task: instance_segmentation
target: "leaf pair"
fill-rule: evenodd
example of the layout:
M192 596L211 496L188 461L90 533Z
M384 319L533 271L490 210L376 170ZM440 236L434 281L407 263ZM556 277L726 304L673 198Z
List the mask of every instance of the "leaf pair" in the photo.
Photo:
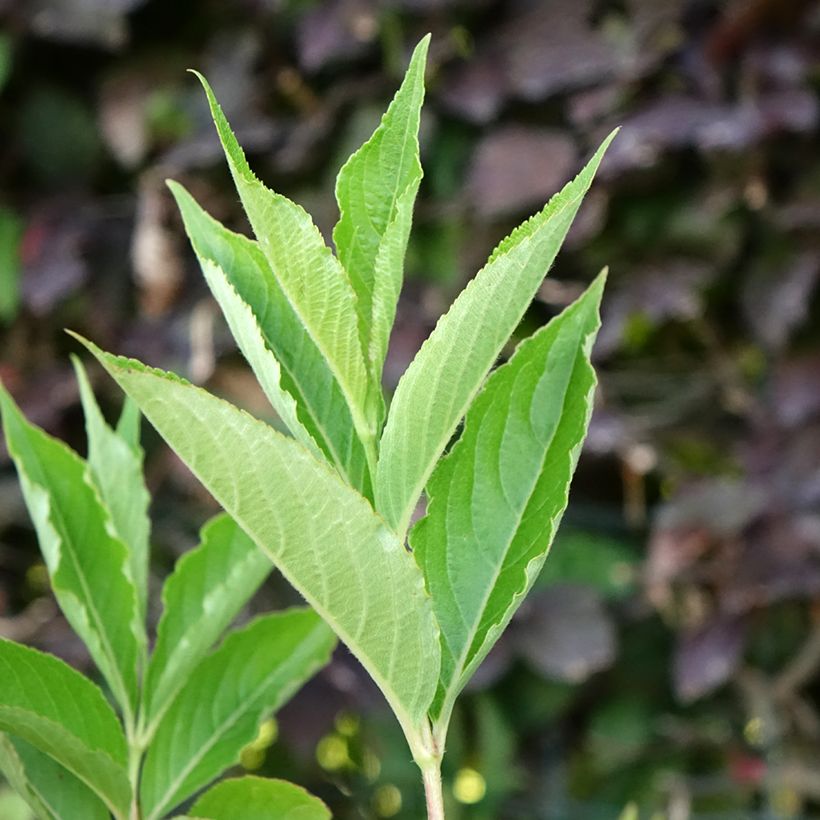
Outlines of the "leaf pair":
M0 769L40 818L129 816L136 805L145 820L159 818L236 762L243 746L255 737L260 721L289 698L328 658L335 642L329 629L308 609L266 615L231 633L217 649L212 648L271 570L271 564L233 520L222 514L204 526L200 545L182 558L163 588L164 608L152 657L147 660L145 626L149 533L137 407L128 402L116 430L106 425L82 367L75 361L89 438L88 462L26 420L2 386L0 400L5 434L39 538L58 602L91 653L123 715L123 727L98 687L57 659L7 641L0 642L0 731Z
M580 174L535 215L504 240L442 318L401 379L385 421L380 375L399 290L414 200L421 176L417 134L427 40L418 45L403 83L374 136L342 167L336 189L341 216L334 232L337 256L326 246L304 210L268 189L254 176L207 83L201 78L233 177L257 239L252 240L229 232L208 216L178 184L170 183L206 278L244 354L292 439L176 376L104 352L84 342L194 473L348 646L379 685L398 718L420 765L440 756L454 699L509 621L542 565L567 500L568 487L591 410L594 376L588 357L597 328L603 277L574 305L518 348L511 360L487 377L552 264L611 139L607 139ZM410 519L426 488L429 512L409 536L414 556L405 547ZM463 419L464 429L448 456L441 458Z

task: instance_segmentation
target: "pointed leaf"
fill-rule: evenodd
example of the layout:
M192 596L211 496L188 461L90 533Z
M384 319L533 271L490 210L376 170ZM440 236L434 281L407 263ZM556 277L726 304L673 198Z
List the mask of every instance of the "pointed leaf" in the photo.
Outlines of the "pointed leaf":
M441 318L398 384L382 438L376 481L377 509L399 533L405 532L415 506L436 463L507 340L516 327L555 258L613 134L603 144L580 174L549 202L543 211L513 232L459 296L446 315Z
M90 467L64 444L28 422L5 390L0 385L0 408L9 451L16 464L25 500L36 529L55 595L68 621L83 640L123 709L133 715L137 698L137 667L141 651L137 595L128 570L128 549L113 533L113 524L90 474Z
M247 776L245 777L225 780L215 786L198 799L191 810L191 815L206 820L233 820L241 816L243 820L331 820L331 815L324 803L303 789L286 781Z
M327 245L308 214L299 206L267 188L254 176L207 81L197 74L206 92L215 124L237 189L259 245L291 306L314 343L318 347L339 384L349 406L355 428L369 454L375 457L375 441L378 407L377 385L371 385L359 337L356 309L356 296L346 272Z
M236 408L173 376L131 360L104 353L90 343L84 342L118 383L137 401L145 415L222 505L343 640L379 685L406 731L416 728L425 720L439 670L438 634L421 575L411 555L361 496L342 482L334 470L316 459L300 445Z
M192 670L202 659L267 577L273 568L271 562L228 515L220 515L208 522L202 529L200 545L183 556L165 583L163 594L164 611L158 626L157 640L146 675L145 701L150 727L160 718L172 699L189 678Z
M424 93L424 73L429 40L429 34L417 46L402 84L374 134L343 166L337 179L336 194L340 215L333 236L339 258L348 273L357 298L360 336L374 381L380 383L382 366L395 316L396 306L402 282L404 258L411 225L413 206L422 175L419 153L418 132Z
M335 643L334 635L310 609L294 609L263 617L229 636L219 648L196 668L162 720L146 757L142 773L141 798L146 820L154 820L218 776L225 768L236 763L243 747L253 740L264 717L287 701L303 683L328 661Z
M33 746L20 739L0 733L0 770L12 786L25 800L40 820L62 820L66 818L81 818L85 820L109 820L111 815L105 804L81 781L53 759Z
M83 365L77 357L72 358L80 390L88 440L88 464L103 501L111 515L111 521L118 536L128 549L130 576L136 589L140 607L134 630L143 631L147 603L150 525L148 514L150 497L143 478L143 454L139 444L134 445L107 424L100 410Z
M0 730L20 738L53 758L99 795L114 812L121 816L126 813L130 800L130 788L125 770L126 752L125 739L115 714L97 687L66 664L54 657L0 638Z
M598 312L604 281L603 274L576 303L519 346L510 360L492 374L468 411L461 437L437 467L428 485L428 514L411 530L411 545L424 572L442 634L441 682L433 712L442 711L445 724L454 700L509 621L541 569L568 499L569 486L591 412L596 377L588 359L599 324Z
M229 324L233 335L275 410L294 436L309 449L322 452L337 465L350 484L368 494L372 492L364 447L356 435L350 411L339 383L286 297L257 243L225 228L206 213L180 184L169 182L206 279Z

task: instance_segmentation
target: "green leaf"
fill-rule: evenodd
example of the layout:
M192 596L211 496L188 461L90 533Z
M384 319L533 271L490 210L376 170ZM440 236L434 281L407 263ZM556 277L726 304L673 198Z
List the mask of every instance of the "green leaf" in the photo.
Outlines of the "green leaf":
M242 748L255 738L262 719L289 699L302 684L328 661L335 643L333 634L310 609L295 609L268 615L229 635L222 645L196 668L162 720L146 757L142 774L141 798L146 820L155 820L238 761Z
M103 352L88 342L84 342L123 389L136 400L148 419L221 504L342 639L379 685L407 733L424 723L439 671L438 631L420 571L406 549L361 496L342 482L335 470L316 459L299 444L230 405L172 375Z
M136 591L129 577L127 548L113 533L113 524L95 486L88 465L63 443L28 422L5 389L0 386L0 408L9 451L16 464L24 496L35 527L55 595L68 621L88 647L90 653L128 717L134 715L137 701L137 667L143 648L140 644L142 636Z
M77 357L72 357L80 392L88 440L88 463L97 488L111 517L111 521L119 538L128 548L130 577L137 593L139 611L134 630L143 632L147 604L150 524L148 513L150 497L143 478L143 452L139 447L107 425L96 400L85 369Z
M0 771L41 820L62 820L66 818L81 818L85 820L109 820L111 815L107 807L88 787L52 758L23 740L0 733Z
M54 657L0 638L0 730L20 738L53 758L100 796L118 817L125 816L130 800L130 788L125 770L126 746L124 735L113 711L97 687L66 664Z
M116 427L117 434L133 448L136 449L140 447L141 431L141 415L138 407L134 401L126 396L122 408L121 414Z
M164 585L163 594L164 611L158 626L157 640L147 671L145 685L145 702L149 725L153 726L198 664L271 572L272 563L228 515L218 515L202 528L200 545L183 556Z
M591 414L596 379L588 357L599 325L598 310L605 280L603 274L576 303L519 346L510 360L491 375L466 415L464 430L449 454L441 460L429 482L427 515L410 531L414 554L422 567L441 629L442 649L441 683L433 709L446 723L455 698L500 635L539 573L567 503L570 482Z
M20 243L23 230L21 221L18 216L9 210L0 208L0 321L8 322L14 319L17 313L20 299ZM0 82L2 79L2 42L0 38Z
M260 247L292 308L316 346L322 353L348 404L356 432L364 445L371 462L375 460L375 441L378 419L380 387L371 383L359 337L356 307L356 296L346 272L327 245L306 211L283 196L268 189L254 176L234 135L206 80L197 74L206 92L214 121L240 197Z
M397 533L404 533L430 474L503 347L518 324L556 256L613 135L606 140L580 174L549 202L545 209L514 231L499 247L488 262L462 292L428 338L398 384L382 438L375 487L377 508Z
M379 126L369 140L349 158L338 175L335 192L341 216L332 234L339 258L349 275L356 297L360 336L374 383L379 384L383 365L403 278L404 258L411 227L413 206L422 176L418 138L420 112L424 97L424 71L430 38L428 34L417 46L402 84Z
M331 820L331 813L320 800L294 784L280 780L247 776L241 778L229 779L219 783L199 798L191 810L191 814L203 820L233 820L241 816L242 820Z
M13 53L13 46L11 37L6 32L0 32L0 91L2 91L11 73Z
M372 491L365 450L354 429L353 420L340 384L289 302L256 242L228 230L206 213L180 184L169 182L206 279L225 316L234 337L274 408L296 439L309 449L322 452L336 465L351 485L371 496Z

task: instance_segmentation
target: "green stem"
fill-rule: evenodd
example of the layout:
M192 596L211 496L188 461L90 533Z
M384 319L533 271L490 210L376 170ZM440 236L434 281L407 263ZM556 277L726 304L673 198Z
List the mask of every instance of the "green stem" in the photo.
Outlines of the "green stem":
M440 759L436 759L427 764L422 770L426 801L428 820L445 820L441 774L440 765Z
M141 820L141 813L139 803L139 780L142 758L145 747L141 739L141 731L138 725L143 721L140 716L136 726L132 720L127 722L126 729L126 734L128 745L128 777L132 792L132 801L129 813L128 820Z

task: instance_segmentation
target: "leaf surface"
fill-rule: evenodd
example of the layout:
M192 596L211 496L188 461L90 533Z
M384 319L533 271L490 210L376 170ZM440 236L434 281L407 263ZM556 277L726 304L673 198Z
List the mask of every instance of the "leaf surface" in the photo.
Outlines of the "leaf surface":
M233 335L275 410L297 440L309 449L323 453L336 465L351 484L368 495L371 491L366 452L355 431L352 416L341 386L281 288L257 242L228 230L206 213L180 184L169 182L206 279L225 316Z
M5 390L0 385L0 407L9 451L16 464L24 497L35 527L57 600L67 619L84 642L121 706L133 715L137 699L137 671L142 633L136 590L130 578L128 549L113 533L113 523L92 479L89 466L64 444L28 422Z
M164 610L158 626L157 639L146 675L145 700L149 724L154 724L179 690L188 680L193 669L203 658L274 568L269 559L229 516L223 514L214 518L203 527L200 545L180 558L163 589Z
M558 252L613 134L605 141L580 174L549 202L543 210L526 222L501 243L484 268L467 285L427 339L401 379L394 396L382 438L376 478L376 508L397 532L404 533L430 474L503 347L519 322Z
M33 746L18 738L0 733L0 770L17 793L23 797L39 820L62 820L66 818L81 818L85 820L110 820L110 812L104 803L81 781L53 759Z
M245 413L174 376L104 352L85 342L121 387L135 399L148 419L228 512L349 647L382 690L406 731L420 727L434 692L439 669L438 631L419 569L405 547L374 512L365 499L341 481L337 473L298 444Z
M375 459L375 440L380 390L371 383L360 341L356 308L356 296L346 272L327 245L307 212L295 203L265 187L254 175L210 87L201 75L197 75L205 88L213 117L237 189L259 245L292 308L331 369L347 401L356 430L370 456Z
M295 609L282 613L270 614L231 634L218 649L197 666L162 720L146 757L142 774L141 797L146 820L155 820L238 761L241 749L255 738L262 719L289 699L302 684L328 661L335 642L333 634L314 612L308 609Z
M98 794L119 817L125 815L130 799L130 788L125 770L126 748L124 735L113 711L97 687L66 664L54 657L0 638L0 730L20 738L53 758Z
M356 297L360 336L374 383L379 383L403 277L404 258L411 227L413 206L422 176L418 137L421 107L424 99L424 73L429 40L429 34L417 45L402 84L378 127L370 139L349 158L338 175L335 193L341 216L332 234L339 258L349 275Z
M294 784L280 780L247 776L223 781L212 788L198 799L191 810L191 815L205 820L233 820L241 816L243 820L330 820L332 814L320 800Z
M138 621L134 629L142 632L147 604L150 524L148 513L150 498L143 476L143 453L140 446L109 426L102 415L83 365L77 357L72 358L79 386L88 440L88 463L97 488L110 514L112 523L120 540L128 547L130 575L137 592L139 603Z
M466 415L464 430L449 454L441 460L428 485L428 514L411 530L411 544L425 575L442 633L441 682L433 713L443 710L446 722L453 701L510 620L541 569L567 502L570 482L591 415L595 376L588 357L599 325L598 312L604 281L603 274L578 301L519 346L510 360L491 375Z

